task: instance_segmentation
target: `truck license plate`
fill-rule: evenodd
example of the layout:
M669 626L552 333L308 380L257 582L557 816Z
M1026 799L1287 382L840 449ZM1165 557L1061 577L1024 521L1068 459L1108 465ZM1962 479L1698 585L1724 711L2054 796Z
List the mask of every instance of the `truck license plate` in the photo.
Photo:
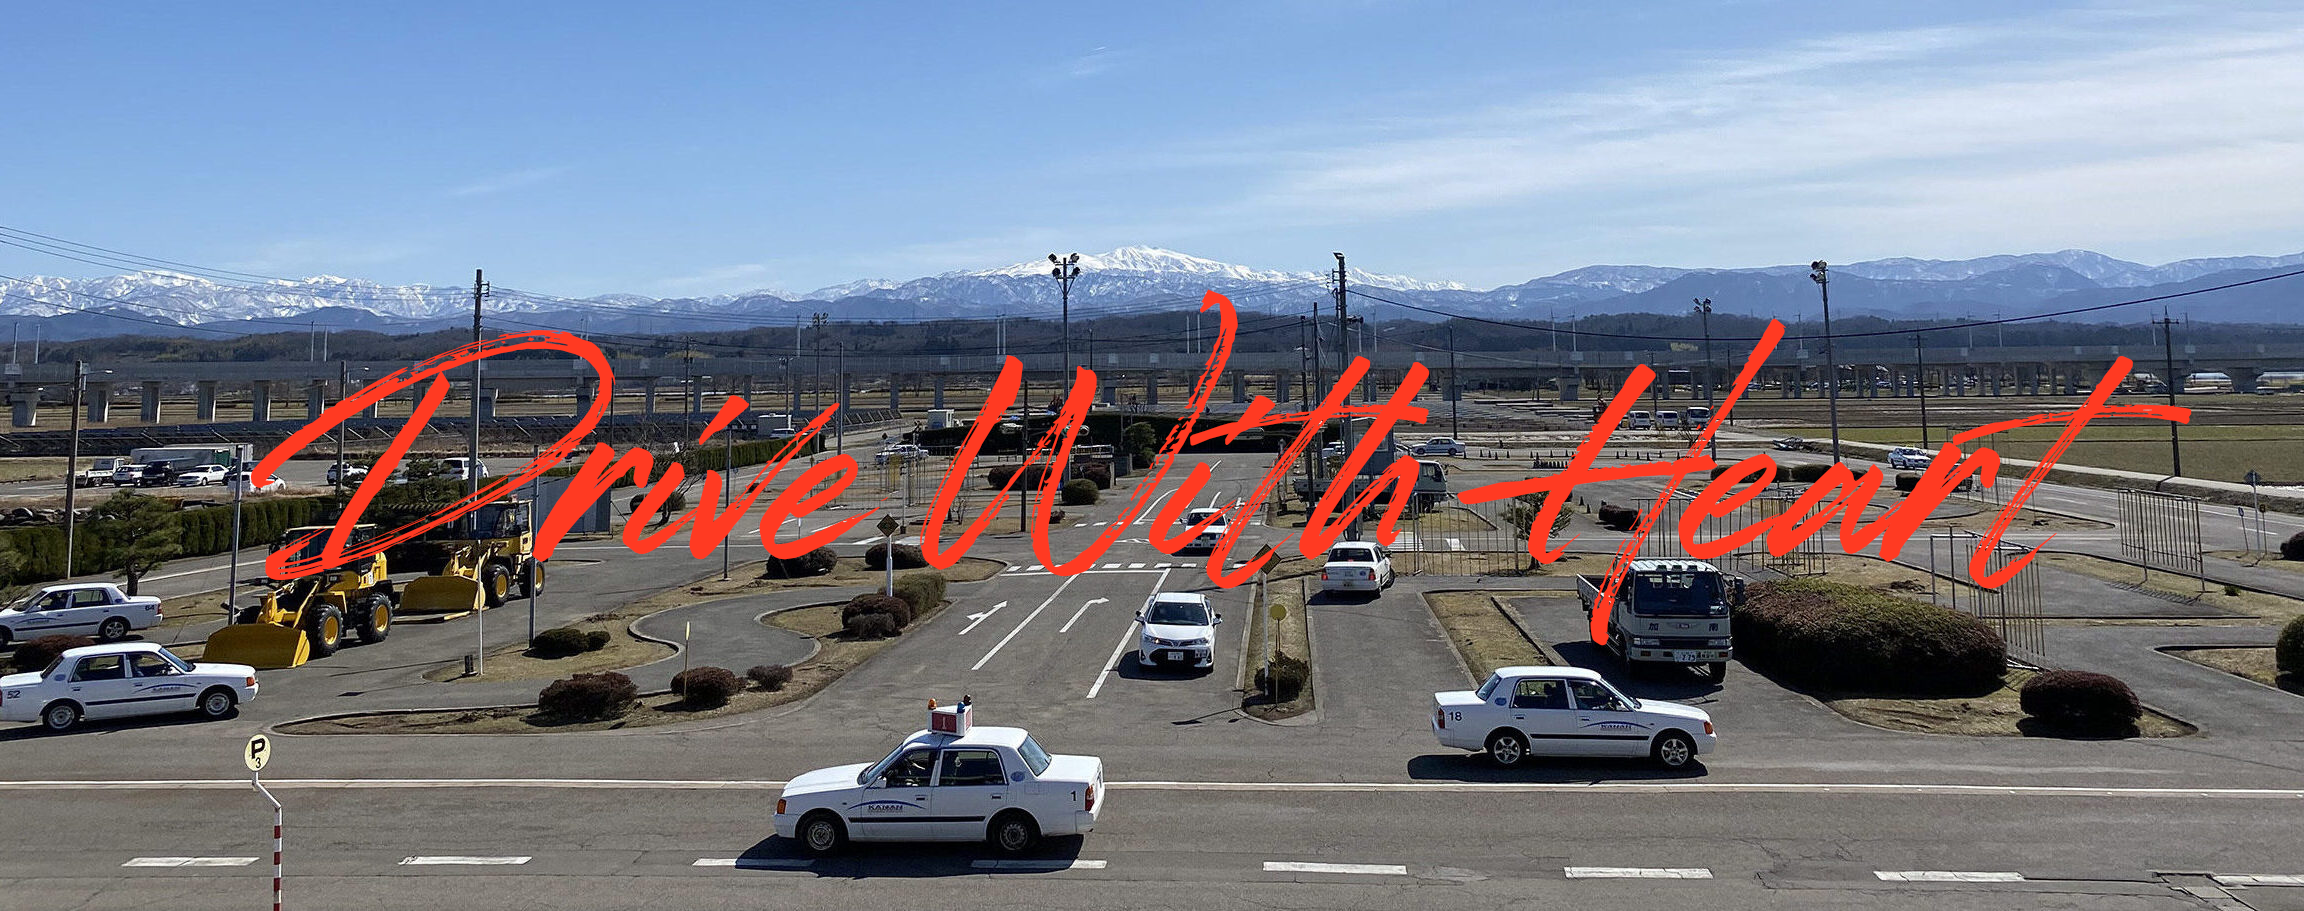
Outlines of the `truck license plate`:
M1704 662L1725 660L1719 651L1697 650L1681 650L1673 652L1673 660L1688 662Z

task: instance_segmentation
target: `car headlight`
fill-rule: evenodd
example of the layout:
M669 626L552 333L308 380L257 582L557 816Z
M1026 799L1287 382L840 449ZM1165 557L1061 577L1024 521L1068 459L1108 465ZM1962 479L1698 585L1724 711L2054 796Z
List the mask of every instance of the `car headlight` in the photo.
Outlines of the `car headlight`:
M1635 637L1630 642L1636 647L1657 647L1659 644L1658 640L1650 638L1639 638Z

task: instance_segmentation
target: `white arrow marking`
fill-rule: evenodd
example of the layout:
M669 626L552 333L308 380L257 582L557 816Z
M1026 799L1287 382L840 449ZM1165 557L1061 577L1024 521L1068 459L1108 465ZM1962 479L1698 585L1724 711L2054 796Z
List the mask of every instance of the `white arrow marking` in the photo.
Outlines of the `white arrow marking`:
M1008 604L1007 600L997 603L990 609L984 612L967 615L971 621L958 635L965 635L986 619Z
M1109 602L1108 598L1097 598L1085 602L1073 616L1059 630L1060 634L1068 632L1074 624L1085 612L1090 606Z
M1049 597L1012 630L1009 634L987 652L976 664L971 667L971 671L979 670L987 663L1007 644L1027 626L1073 582L1081 576L1072 576L1066 578Z

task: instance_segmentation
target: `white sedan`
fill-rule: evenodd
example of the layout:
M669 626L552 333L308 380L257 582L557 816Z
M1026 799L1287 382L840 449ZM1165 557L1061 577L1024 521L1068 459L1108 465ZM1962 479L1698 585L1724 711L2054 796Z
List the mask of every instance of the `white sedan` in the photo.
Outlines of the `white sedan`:
M1513 768L1532 756L1593 757L1648 757L1669 769L1683 769L1714 748L1717 740L1709 714L1691 706L1658 700L1643 700L1620 693L1595 671L1578 667L1516 666L1497 669L1478 690L1434 693L1433 734L1442 747L1485 752L1496 765Z
M90 583L66 583L47 586L21 602L0 609L0 645L54 635L92 635L104 643L122 639L131 631L154 627L165 618L159 597L127 595L113 582Z
M1912 447L1894 447L1888 455L1889 466L1894 470L1926 470L1932 464L1933 456L1928 450Z
M42 672L0 676L0 720L24 722L37 721L56 733L69 730L83 721L194 711L209 719L229 718L238 705L256 698L258 687L254 669L245 665L188 662L154 643L121 643L67 649Z
M1227 520L1222 510L1214 508L1200 508L1189 511L1184 518L1183 525L1188 528L1213 518L1215 522L1180 548L1179 552L1196 550L1210 553L1228 532Z
M779 837L797 839L809 853L828 854L852 841L986 841L1002 853L1019 854L1031 850L1043 837L1081 835L1092 831L1103 809L1105 790L1102 761L1098 757L1047 753L1023 728L972 726L968 703L940 709L931 704L931 729L915 732L881 761L814 770L789 780L776 802L772 826Z
M194 467L179 473L176 479L176 487L192 487L223 483L227 475L227 470L224 466L211 464Z
M1321 575L1321 590L1328 592L1367 592L1373 594L1391 586L1394 580L1394 571L1388 550L1377 543L1360 541L1337 542L1330 548Z
M1221 614L1215 612L1205 594L1180 592L1160 592L1152 595L1135 617L1140 624L1138 658L1139 666L1156 667L1167 662L1203 668L1214 668L1213 651L1215 627L1222 622Z
M1450 438L1435 437L1418 444L1413 448L1412 453L1417 456L1442 456L1465 457L1468 452L1466 445L1460 441Z

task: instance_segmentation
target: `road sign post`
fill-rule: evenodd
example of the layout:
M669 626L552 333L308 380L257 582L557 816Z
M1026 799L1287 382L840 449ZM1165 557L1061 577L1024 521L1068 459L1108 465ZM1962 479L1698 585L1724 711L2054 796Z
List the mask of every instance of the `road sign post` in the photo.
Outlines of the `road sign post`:
M250 738L244 749L244 764L251 773L251 784L274 809L273 842L274 846L273 857L274 875L272 881L273 911L280 911L282 906L283 858L283 809L281 803L261 784L260 773L268 764L273 752L268 736L260 734Z
M2259 487L2262 477L2258 471L2251 469L2244 478L2251 488L2252 506L2255 516L2255 527L2251 529L2243 527L2244 532L2249 533L2252 544L2252 552L2258 554L2260 559L2269 557L2265 533L2264 516L2261 506Z
M901 529L902 523L892 516L884 515L876 526L883 535L884 539L883 547L884 551L883 559L885 575L885 595L893 598L893 570L896 559L894 540L894 534Z

